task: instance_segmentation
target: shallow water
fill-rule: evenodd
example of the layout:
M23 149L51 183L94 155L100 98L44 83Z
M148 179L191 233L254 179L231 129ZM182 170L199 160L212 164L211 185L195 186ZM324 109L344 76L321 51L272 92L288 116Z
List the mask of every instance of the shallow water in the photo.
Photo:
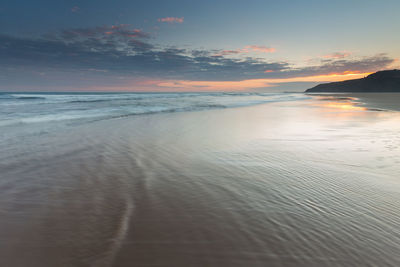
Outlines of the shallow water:
M45 122L55 122L74 123L82 122L86 123L92 121L147 114L180 112L246 106L265 103L296 100L310 98L303 94L267 93L252 93L247 93L29 93L0 93L0 126L11 126L22 125Z
M1 178L0 183L0 266L400 266L400 216L398 212L400 205L400 116L398 112L373 111L354 105L354 99L340 99L317 96L302 101L278 102L246 107L134 116L92 122L49 127L49 123L29 124L30 132L22 125L5 128L21 134L3 134L0 157Z

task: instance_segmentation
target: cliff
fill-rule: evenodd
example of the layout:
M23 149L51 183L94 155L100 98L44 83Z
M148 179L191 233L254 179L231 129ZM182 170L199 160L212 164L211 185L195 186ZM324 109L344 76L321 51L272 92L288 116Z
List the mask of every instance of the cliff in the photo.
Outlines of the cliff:
M305 91L306 93L321 92L355 92L359 93L366 92L400 92L400 70L388 70L384 71L381 71L371 74L365 78L352 80L348 80L340 82L335 82L323 84L318 85Z

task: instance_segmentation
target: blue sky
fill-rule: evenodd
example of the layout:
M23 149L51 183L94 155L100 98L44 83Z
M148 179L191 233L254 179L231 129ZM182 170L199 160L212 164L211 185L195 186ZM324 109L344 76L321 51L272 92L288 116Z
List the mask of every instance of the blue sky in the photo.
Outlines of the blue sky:
M144 91L279 90L304 89L315 83L361 77L378 70L398 67L400 33L400 1L213 1L134 1L74 0L52 1L3 0L0 7L0 91Z

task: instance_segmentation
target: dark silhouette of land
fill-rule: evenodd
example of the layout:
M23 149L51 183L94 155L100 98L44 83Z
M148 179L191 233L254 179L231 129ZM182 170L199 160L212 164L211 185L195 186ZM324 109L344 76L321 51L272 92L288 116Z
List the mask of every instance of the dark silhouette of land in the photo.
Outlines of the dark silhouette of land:
M386 71L381 71L371 74L364 78L344 81L340 82L335 82L323 84L318 85L305 91L306 93L321 92L349 92L354 93L375 92L400 92L400 70L384 70Z

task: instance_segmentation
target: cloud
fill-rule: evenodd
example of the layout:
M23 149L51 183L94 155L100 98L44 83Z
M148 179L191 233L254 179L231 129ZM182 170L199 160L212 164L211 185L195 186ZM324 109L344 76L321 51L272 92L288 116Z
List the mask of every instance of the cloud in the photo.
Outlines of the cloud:
M105 26L101 26L89 28L78 28L62 30L54 34L49 34L45 36L49 39L57 39L67 41L71 41L75 40L79 38L87 38L91 37L96 38L107 38L104 36L115 36L133 38L149 38L150 34L143 31L139 29L133 28L128 24L118 24L120 25Z
M333 59L322 61L320 65L310 66L292 70L293 74L299 73L320 75L325 74L333 74L349 72L358 72L362 73L375 72L375 71L385 69L391 65L395 59L389 58L386 54L382 53L373 56L367 57L356 58L348 59Z
M339 77L345 75L363 74L387 68L394 63L393 59L384 54L367 57L355 58L329 59L310 66L297 66L285 61L270 61L253 57L233 58L223 55L215 56L216 50L194 50L159 46L151 43L150 34L129 25L102 26L90 28L68 29L37 37L16 37L8 35L0 35L0 90L7 90L18 87L28 89L34 84L51 88L63 88L67 85L70 91L76 88L113 88L126 88L126 90L143 90L147 88L168 90L167 85L176 85L172 89L190 90L189 86L198 90L214 89L218 90L229 87L247 89L262 86L270 86L272 78L276 82L292 82L298 79L310 79L321 76ZM137 82L140 81L160 81L150 85Z
M236 50L223 50L219 52L214 54L214 56L222 56L236 54L238 54L245 53L240 49Z
M2 62L0 64L7 65L31 66L48 68L48 67L67 70L76 69L104 69L109 70L108 74L139 76L137 75L177 78L202 79L206 80L237 79L262 76L266 69L272 69L278 72L288 68L288 64L284 62L265 62L261 60L252 58L242 59L231 59L223 57L213 57L210 51L193 51L185 49L157 47L148 42L148 34L134 29L128 30L126 25L117 25L115 26L106 26L64 30L37 38L18 38L4 35L0 36Z
M330 59L340 59L348 57L351 55L352 55L352 53L344 51L345 52L336 52L329 54L323 56L323 58Z
M323 75L307 76L303 77L281 78L257 79L253 79L234 81L207 81L185 80L132 80L122 85L105 86L101 88L104 91L129 91L133 90L146 91L154 91L165 92L178 91L176 92L185 91L192 91L196 92L201 91L236 91L251 90L263 88L277 88L281 84L285 84L285 88L294 83L303 85L299 90L304 91L304 83L313 85L317 82L324 82L339 81L349 79L361 78L371 73L344 73L342 74ZM98 90L98 88L91 87L89 90Z
M81 9L77 6L75 6L71 8L71 12L74 12L75 13L79 11Z
M253 52L260 53L272 53L276 52L276 49L271 47L256 45L248 45L243 48L238 49L234 50L221 50L214 54L214 56L223 56L230 55L245 54Z
M159 18L158 20L159 22L174 23L183 23L184 21L184 17L166 17L162 18Z
M272 87L278 84L283 83L306 82L329 82L360 78L365 77L371 73L355 73L347 72L347 73L323 75L316 75L300 77L282 78L256 79L251 79L236 81L199 81L177 80L156 81L152 83L161 89L158 90L167 89L164 91L180 89L183 90L198 91L199 89L207 91L228 91L245 90L261 88Z
M109 31L105 32L106 34L113 35L117 35L126 37L139 38L149 38L149 34L148 33L144 33L142 30L138 29L130 29L132 30L126 29L122 29L114 30L116 29L112 29Z
M245 46L245 48L247 51L253 50L252 51L264 53L272 53L276 52L276 49L274 48L272 48L264 46L252 45Z

